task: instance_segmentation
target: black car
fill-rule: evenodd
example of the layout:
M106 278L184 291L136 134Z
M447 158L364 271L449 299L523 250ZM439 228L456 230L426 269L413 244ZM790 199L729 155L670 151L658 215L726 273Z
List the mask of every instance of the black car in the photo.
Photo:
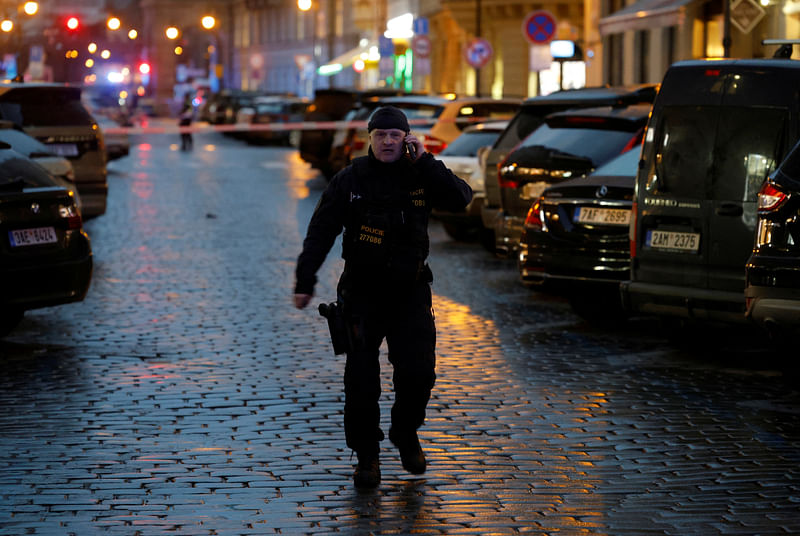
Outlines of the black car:
M513 253L518 248L524 222L532 202L537 199L548 186L566 180L587 175L603 164L619 155L640 145L651 106L638 104L629 106L591 108L561 112L547 116L544 123L527 137L511 152L500 166L498 177L504 214L503 243L498 243L498 252Z
M5 144L0 144L0 335L5 335L18 324L27 310L79 301L83 300L88 290L91 278L93 261L89 238L83 229L81 216L69 191L57 185L46 171Z
M703 322L745 323L745 266L752 251L757 215L758 191L799 138L800 104L796 91L800 84L800 61L776 58L744 60L695 60L675 63L668 69L653 107L642 152L642 162L637 174L631 237L631 278L620 285L624 301L633 314L655 315L672 324Z
M501 254L507 253L511 238L505 234L505 218L498 179L498 166L514 148L544 122L545 117L553 113L571 109L591 108L602 106L623 106L638 103L653 103L658 86L652 85L644 85L637 87L591 87L559 91L546 95L534 97L525 100L506 128L486 155L484 178L485 192L476 193L474 201L481 209L482 223L491 239L486 242L486 248L493 252L498 248Z
M746 286L745 290L746 316L765 329L777 339L781 339L790 334L800 334L800 141L776 171L772 173L759 191L754 249L746 265Z
M599 168L588 177L568 180L547 188L539 199L532 204L525 221L517 259L521 280L527 285L567 296L578 315L595 322L612 322L624 317L619 292L619 283L628 277L630 258L628 233L636 172L640 155L638 146L615 158Z

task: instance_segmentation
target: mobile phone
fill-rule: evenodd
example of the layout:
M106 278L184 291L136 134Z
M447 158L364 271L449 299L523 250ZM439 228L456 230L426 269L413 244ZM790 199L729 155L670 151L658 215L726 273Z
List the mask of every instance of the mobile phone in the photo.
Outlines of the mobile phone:
M413 144L406 142L405 145L406 150L409 156L412 161L416 159L416 148Z

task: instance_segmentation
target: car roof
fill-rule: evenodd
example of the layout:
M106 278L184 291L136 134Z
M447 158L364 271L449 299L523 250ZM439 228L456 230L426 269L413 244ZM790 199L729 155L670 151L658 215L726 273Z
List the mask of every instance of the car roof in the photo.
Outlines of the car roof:
M695 60L685 60L674 63L669 69L693 68L702 67L746 67L769 68L795 70L800 69L800 61L788 59L768 58L758 58L756 59L717 59Z
M528 98L521 104L525 107L544 105L550 106L554 105L571 104L581 105L589 101L605 101L611 104L618 101L641 102L652 102L658 89L658 85L643 85L628 87L591 87L558 91L547 95Z
M550 114L546 118L579 117L590 117L638 120L648 117L652 106L648 104L637 104L628 106L605 106L567 110Z
M510 122L506 120L504 121L492 121L474 124L469 126L465 128L463 132L489 131L494 132L503 132Z
M408 96L398 96L381 98L380 101L387 104L409 102L434 105L444 105L452 100L445 97L414 95L410 95Z

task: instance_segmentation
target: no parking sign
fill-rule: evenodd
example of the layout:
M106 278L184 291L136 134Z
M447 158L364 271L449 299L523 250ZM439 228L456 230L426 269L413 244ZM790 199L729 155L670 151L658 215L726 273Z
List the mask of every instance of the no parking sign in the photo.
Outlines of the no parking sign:
M465 56L469 64L474 68L478 69L486 65L490 59L493 53L493 49L488 41L482 38L475 38L470 41L465 50Z
M555 18L550 12L543 10L538 10L530 13L524 18L522 28L524 36L531 44L538 45L548 44L555 37L557 23Z

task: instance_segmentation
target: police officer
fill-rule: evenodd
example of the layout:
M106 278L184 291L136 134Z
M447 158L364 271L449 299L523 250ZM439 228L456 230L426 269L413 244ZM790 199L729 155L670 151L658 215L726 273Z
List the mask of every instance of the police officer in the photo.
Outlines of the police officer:
M419 139L409 133L409 123L402 111L390 105L375 110L368 123L370 146L368 156L358 158L332 178L312 216L297 264L294 300L297 308L303 309L311 300L318 270L343 228L343 257L346 263L337 288L338 301L342 303L351 337L344 373L345 398L344 421L346 444L358 454L353 483L360 488L374 488L380 483L379 442L385 438L380 426L380 388L379 347L386 338L393 375L395 399L391 412L390 440L399 450L403 467L412 474L422 474L427 467L416 431L424 423L426 407L435 381L435 329L431 300L432 273L425 261L429 253L428 222L432 207L454 212L463 210L472 198L471 188L425 150Z

